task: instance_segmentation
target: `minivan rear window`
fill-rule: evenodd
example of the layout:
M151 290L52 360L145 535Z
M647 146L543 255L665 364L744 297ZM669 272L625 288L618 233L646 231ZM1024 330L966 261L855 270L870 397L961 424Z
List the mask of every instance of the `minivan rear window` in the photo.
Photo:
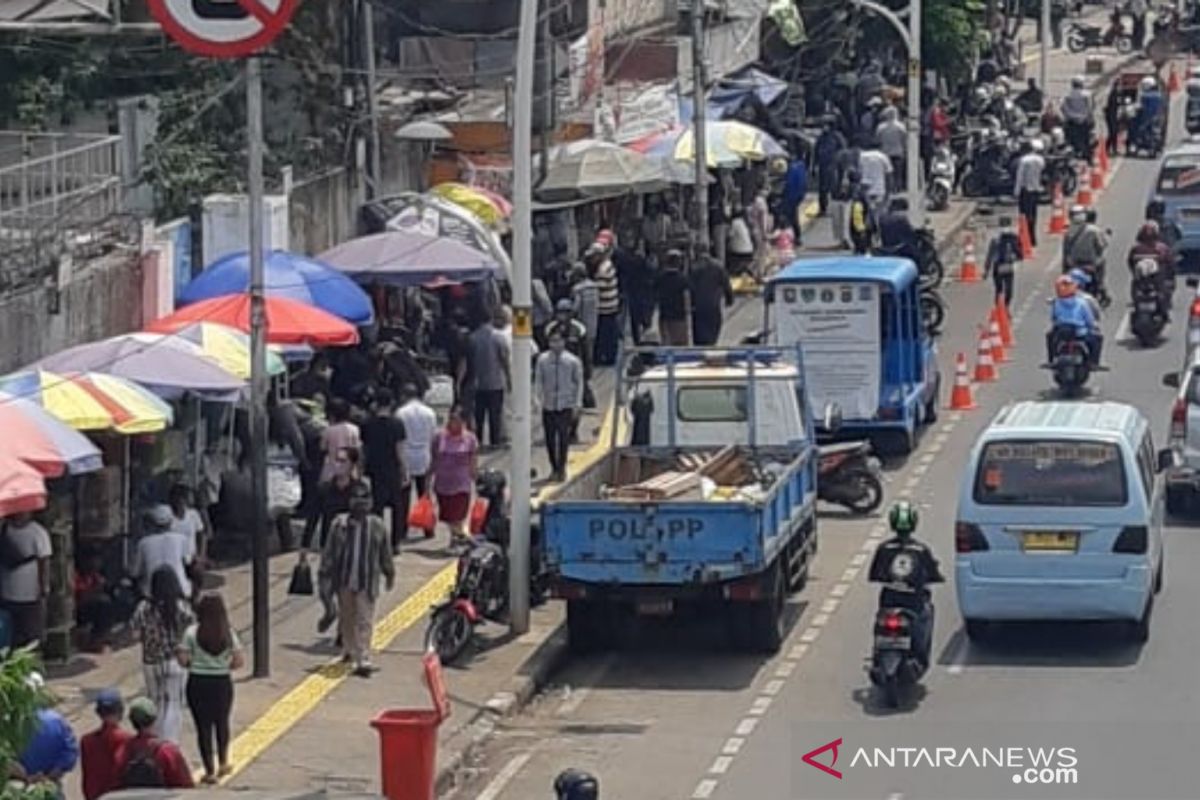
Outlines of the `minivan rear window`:
M1178 157L1165 161L1160 169L1157 186L1157 193L1164 195L1189 195L1200 194L1200 158L1192 157Z
M983 505L1038 506L1124 506L1127 502L1127 488L1121 451L1117 445L1103 442L1041 440L992 442L984 446L975 480L974 500Z

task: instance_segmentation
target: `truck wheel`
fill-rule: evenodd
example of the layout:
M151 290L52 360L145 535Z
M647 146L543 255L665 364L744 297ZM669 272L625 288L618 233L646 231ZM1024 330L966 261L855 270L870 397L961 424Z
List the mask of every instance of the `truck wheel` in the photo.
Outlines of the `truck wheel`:
M567 603L568 646L571 652L577 655L583 655L601 651L611 645L611 635L609 623L609 609L607 604L599 602L580 600L574 600Z
M748 649L754 652L772 655L778 652L784 639L784 610L786 594L782 572L777 561L768 580L771 587L771 594L763 600L748 605L746 609L748 618L746 628Z

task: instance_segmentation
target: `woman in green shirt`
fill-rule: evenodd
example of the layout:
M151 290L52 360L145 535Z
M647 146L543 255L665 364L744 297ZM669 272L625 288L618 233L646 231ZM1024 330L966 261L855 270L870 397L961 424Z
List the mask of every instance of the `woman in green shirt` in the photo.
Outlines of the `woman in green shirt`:
M179 661L188 670L186 697L197 731L199 747L205 770L204 783L213 784L230 773L228 751L233 693L232 672L243 667L243 656L240 641L229 623L226 607L220 594L208 593L201 597L196 607L197 623L187 629L179 648ZM215 736L219 769L214 770L213 746Z

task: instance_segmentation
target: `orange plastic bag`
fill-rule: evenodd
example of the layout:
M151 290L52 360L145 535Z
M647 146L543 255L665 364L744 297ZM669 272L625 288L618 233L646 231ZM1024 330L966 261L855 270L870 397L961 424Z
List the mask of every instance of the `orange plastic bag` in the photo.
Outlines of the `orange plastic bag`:
M436 514L432 497L428 495L420 497L410 511L408 522L409 527L429 531L435 530L436 524Z
M472 505L469 516L469 530L472 535L478 535L482 533L487 517L489 502L486 498L476 498Z

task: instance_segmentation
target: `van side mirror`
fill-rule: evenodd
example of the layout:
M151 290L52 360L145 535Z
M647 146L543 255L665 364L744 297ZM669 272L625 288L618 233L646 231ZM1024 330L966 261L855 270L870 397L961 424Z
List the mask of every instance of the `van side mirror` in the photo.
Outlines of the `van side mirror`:
M740 341L742 345L762 345L766 333L762 332L757 333L749 334L743 337Z
M1180 464L1178 453L1173 449L1167 448L1159 451L1157 455L1157 468L1160 473L1170 469L1176 468Z
M1180 387L1180 377L1179 373L1173 372L1162 375L1162 384L1168 388L1177 389Z
M840 429L842 422L842 412L840 408L837 404L830 403L826 405L823 411L823 428L828 432L833 433Z
M1190 276L1185 279L1185 284L1190 288L1194 289L1200 286L1200 277Z

